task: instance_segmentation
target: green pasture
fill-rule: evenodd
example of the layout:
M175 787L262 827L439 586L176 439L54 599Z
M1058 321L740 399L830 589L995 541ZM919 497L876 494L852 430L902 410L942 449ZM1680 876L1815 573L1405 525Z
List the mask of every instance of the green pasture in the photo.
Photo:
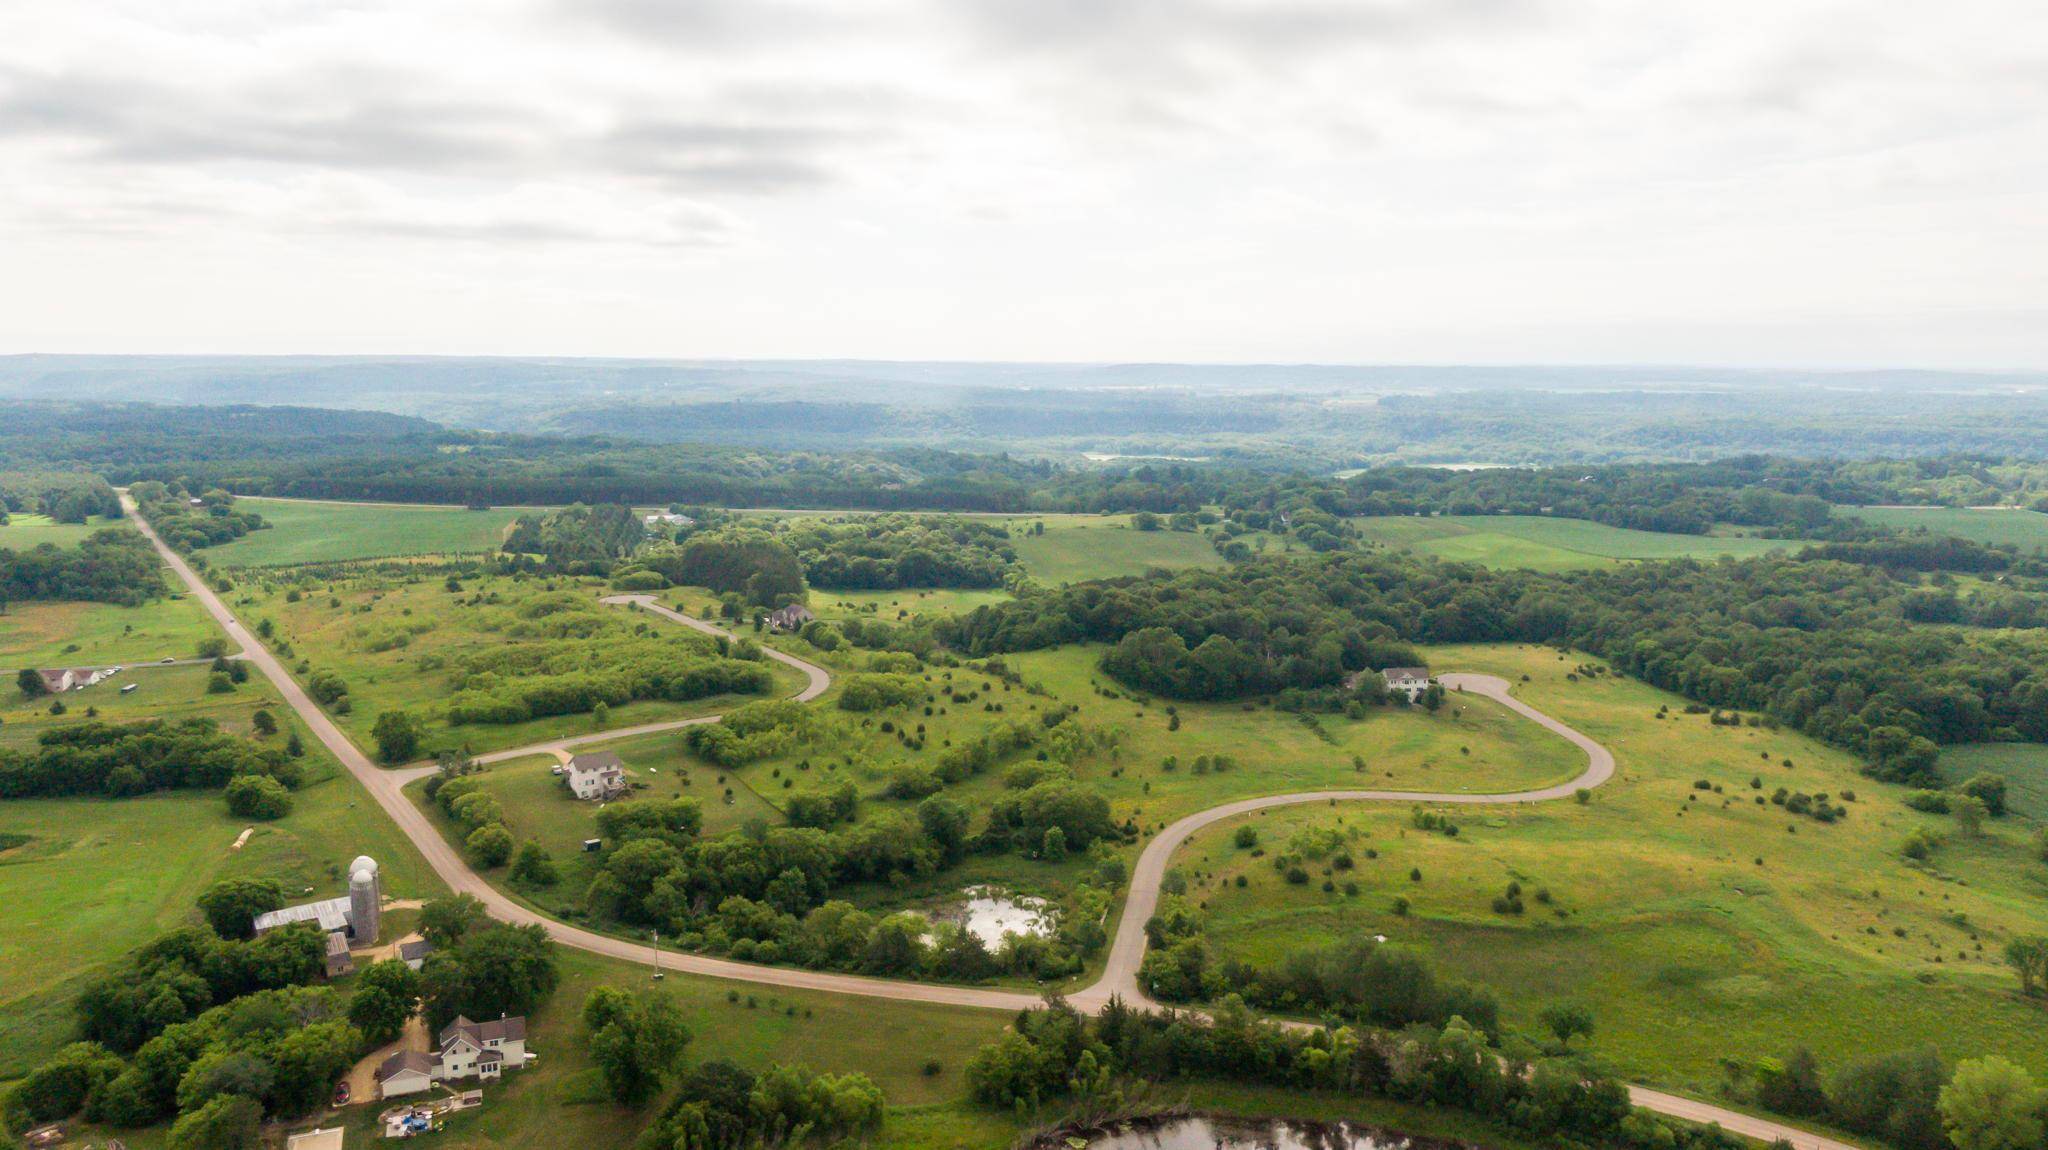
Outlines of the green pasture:
M0 525L0 549L26 551L45 543L63 547L74 546L99 529L117 524L121 520L92 515L84 524L59 523L47 516L13 512L5 525Z
M364 573L304 587L298 602L289 601L290 592L303 585L285 578L245 578L234 595L234 609L250 621L271 618L277 637L292 648L286 665L309 661L311 671L329 670L339 675L350 687L351 711L334 718L361 747L373 748L372 731L378 714L400 708L428 721L428 748L464 748L477 753L642 724L719 713L754 697L724 696L686 702L642 701L612 708L602 729L588 713L549 717L516 724L448 724L442 704L455 693L459 657L512 643L545 644L546 638L521 638L485 628L502 607L553 589L573 589L597 598L610 592L601 582L566 579L549 580L501 576L470 579L462 591L447 591L443 578ZM619 607L604 610L618 616L620 629L646 627L677 636L680 652L697 650L697 632ZM803 677L780 664L769 663L780 696L800 690ZM498 596L501 603L479 607L463 602L478 594Z
M1958 784L1979 773L2002 775L2008 782L2007 805L2015 813L2037 820L2048 821L2048 745L2017 743L2013 744L1979 744L1945 748L1938 762L1940 773L1951 784Z
M1561 571L1613 565L1622 561L1684 558L1751 557L1787 547L1785 542L1731 534L1696 536L1630 530L1584 520L1542 516L1450 516L1442 517L1371 517L1351 520L1368 541L1490 567Z
M1129 516L1060 516L1020 517L1008 521L1019 562L1031 577L1049 585L1141 574L1152 568L1174 569L1223 566L1223 561L1206 536L1195 532L1139 531L1129 526ZM1046 523L1045 535L1028 534L1030 525L1037 520Z
M203 641L222 634L197 600L180 592L134 608L102 603L55 601L8 604L0 614L0 667L95 667L152 662L165 657L192 658Z
M1903 529L1924 528L1934 533L1954 536L1986 544L2011 544L2027 552L2048 547L2048 514L2027 510L1995 508L1905 507L1873 507L1843 506L1837 508L1837 514L1851 516L1884 526Z
M219 566L269 566L375 558L494 551L523 509L505 508L477 511L441 506L417 506L244 498L237 501L238 508L260 514L271 526L206 551L210 561Z
M1681 699L1617 677L1569 677L1579 659L1536 647L1445 648L1432 653L1438 665L1495 671L1517 682L1518 695L1614 748L1621 772L1585 804L1569 801L1524 807L1442 808L1462 829L1455 838L1414 828L1405 803L1293 809L1250 817L1268 858L1234 847L1235 823L1205 830L1177 858L1210 913L1210 936L1225 955L1264 962L1350 934L1378 934L1429 953L1445 973L1491 986L1511 1023L1533 1032L1539 1008L1565 999L1590 1005L1600 1027L1592 1049L1626 1075L1675 1088L1711 1094L1724 1057L1779 1055L1806 1044L1827 1063L1931 1041L1951 1059L1997 1052L2040 1070L2048 1065L2048 1037L1998 956L2007 938L2048 929L2048 876L2031 845L2032 825L2017 818L1995 822L1977 839L1900 803L1904 791L1862 777L1849 757L1787 731L1709 725L1706 715L1683 715ZM1358 866L1347 873L1318 861L1307 885L1286 884L1270 858L1310 827L1337 831ZM1847 798L1848 816L1833 825L1791 815L1767 799L1779 786ZM1898 849L1910 831L1924 826L1946 838L1928 864L1908 863ZM1524 914L1498 914L1490 904L1513 881L1523 888ZM1322 891L1325 865L1337 890Z
M248 734L251 714L260 705L267 706L282 724L289 716L289 710L258 675L226 694L208 693L211 670L206 664L155 665L142 663L96 685L57 696L26 697L16 690L12 680L0 685L0 746L29 744L45 730L92 721L121 722L160 718L175 721L191 718L207 718L234 733ZM63 714L51 714L53 705L62 702ZM136 690L123 693L122 686L133 684Z

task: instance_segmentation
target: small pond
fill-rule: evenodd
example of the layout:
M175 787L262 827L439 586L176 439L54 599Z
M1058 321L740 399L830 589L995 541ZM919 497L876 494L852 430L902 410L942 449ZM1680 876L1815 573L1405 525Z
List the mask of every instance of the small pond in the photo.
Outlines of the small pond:
M1049 935L1054 929L1054 915L1045 900L1029 896L1015 896L997 887L978 886L965 889L967 898L942 917L959 923L992 950L999 947L1006 933L1025 935Z
M1350 1123L1328 1123L1275 1119L1190 1116L1130 1123L1110 1132L1084 1136L1087 1150L1463 1150L1463 1143L1417 1138ZM1057 1146L1075 1144L1057 1137L1044 1145Z

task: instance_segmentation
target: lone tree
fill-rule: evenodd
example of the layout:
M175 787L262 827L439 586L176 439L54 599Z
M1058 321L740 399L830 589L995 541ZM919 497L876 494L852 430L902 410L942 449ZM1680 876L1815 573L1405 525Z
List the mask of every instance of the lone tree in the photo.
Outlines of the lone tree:
M1543 1009L1539 1015L1540 1023L1557 1038L1560 1048L1568 1050L1573 1037L1591 1037L1594 1032L1594 1018L1589 1008L1578 1004L1555 1004Z
M31 668L23 668L17 675L17 686L23 695L30 698L40 697L48 692L47 686L39 672Z
M2004 960L2014 970L2020 981L2022 995L2032 996L2040 993L2044 985L2048 985L2048 937L2036 935L2014 937L2004 948Z
M1958 1150L2027 1150L2039 1146L2044 1135L2042 1113L2044 1098L2048 1098L2023 1069L2000 1056L1992 1056L1960 1063L1947 1086L1940 1091L1937 1106L1946 1132Z
M224 939L247 939L253 934L253 919L257 916L285 905L286 892L278 881L266 878L231 878L215 882L199 896L197 903L215 933Z
M378 745L380 757L388 764L408 761L418 756L425 727L417 718L406 712L394 710L380 714L373 727L372 734Z

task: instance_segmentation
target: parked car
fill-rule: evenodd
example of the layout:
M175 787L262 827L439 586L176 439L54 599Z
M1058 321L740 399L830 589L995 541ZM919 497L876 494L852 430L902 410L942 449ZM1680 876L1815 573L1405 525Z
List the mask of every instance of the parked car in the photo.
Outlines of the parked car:
M333 1105L338 1107L347 1105L351 1097L349 1082L343 1081L336 1085L333 1094Z

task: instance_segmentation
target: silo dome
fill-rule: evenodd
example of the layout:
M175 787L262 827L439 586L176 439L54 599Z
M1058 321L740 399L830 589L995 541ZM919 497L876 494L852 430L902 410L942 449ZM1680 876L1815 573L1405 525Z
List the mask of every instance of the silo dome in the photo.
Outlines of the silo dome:
M351 864L349 869L352 877L367 870L372 875L377 873L377 865L373 859L366 855L357 857Z

